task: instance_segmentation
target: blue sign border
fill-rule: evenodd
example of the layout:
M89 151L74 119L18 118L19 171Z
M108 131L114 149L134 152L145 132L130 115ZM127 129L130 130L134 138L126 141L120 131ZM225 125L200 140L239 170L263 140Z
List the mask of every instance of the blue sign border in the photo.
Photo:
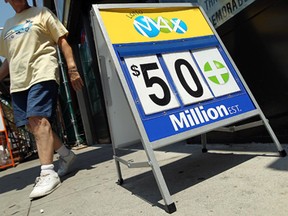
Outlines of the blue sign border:
M256 109L256 108L244 87L237 73L226 54L215 35L209 36L168 41L153 42L120 44L113 45L115 51L136 106L150 142L156 141L171 136L197 128L242 114ZM149 115L145 115L144 111L142 107L134 85L124 60L125 57L136 57L151 55L157 55L162 68L173 91L177 92L174 86L168 70L160 54L184 51L192 51L198 49L216 48L218 49L239 87L241 91L231 94L222 96L198 103L185 106L182 103L180 107L162 112ZM214 111L221 107L225 109L225 115L218 114Z

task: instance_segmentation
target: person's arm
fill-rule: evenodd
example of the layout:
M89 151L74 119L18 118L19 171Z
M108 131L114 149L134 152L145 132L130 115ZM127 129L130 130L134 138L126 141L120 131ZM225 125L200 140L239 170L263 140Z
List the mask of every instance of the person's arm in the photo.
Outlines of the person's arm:
M0 68L0 81L2 81L9 73L9 64L7 60L8 59L5 59Z
M79 74L74 58L71 46L68 43L65 36L61 37L60 37L58 41L58 44L65 58L68 69L68 75L69 75L72 86L73 87L75 91L81 90L81 89L83 86L83 82L80 75Z

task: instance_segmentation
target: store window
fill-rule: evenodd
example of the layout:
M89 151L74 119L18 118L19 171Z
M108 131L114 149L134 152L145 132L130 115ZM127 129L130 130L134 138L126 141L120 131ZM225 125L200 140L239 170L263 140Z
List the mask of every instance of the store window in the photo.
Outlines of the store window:
M84 30L82 30L81 35L81 42L79 45L79 49L81 64L83 72L83 77L87 91L88 98L91 112L94 124L92 125L95 127L97 140L98 143L110 143L110 138L106 114L102 101L103 101L103 97L101 93L101 86L99 86L99 79L98 81L96 75L95 67L93 67L93 60L91 54L91 50L89 46L88 39Z

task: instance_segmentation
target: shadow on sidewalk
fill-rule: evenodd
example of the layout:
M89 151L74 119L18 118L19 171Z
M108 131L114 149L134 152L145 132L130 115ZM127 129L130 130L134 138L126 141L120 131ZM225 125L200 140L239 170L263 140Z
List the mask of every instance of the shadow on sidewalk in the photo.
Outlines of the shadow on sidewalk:
M234 167L255 157L256 156L250 155L220 154L214 153L206 153L204 154L192 155L163 166L160 166L163 175L171 195L175 194L193 186L221 173ZM125 173L123 170L123 176L124 182L121 186L128 190L134 195L140 198L145 200L150 203L159 207L164 208L159 202L162 198L152 171L148 171L139 175L129 178L125 179Z
M16 167L1 171L0 186L1 184L0 190L0 194L10 191L14 190L18 191L23 189L29 185L34 184L36 177L39 176L40 170L40 166L37 158L34 164L33 162L33 167L28 168L23 170L20 170L21 164ZM61 181L64 181L77 173L78 171L86 169L86 170L93 169L95 165L113 159L113 153L111 145L97 145L97 148L78 154L76 150L75 152L77 155L77 159L72 167L71 173L61 179ZM56 171L58 168L58 159L54 163Z
M202 148L200 144L195 149L195 145L190 149L187 145L183 148L176 148L169 146L159 149L162 151L171 152L188 153L192 154L169 164L163 165L159 164L171 196L217 175L241 164L257 156L274 157L280 159L278 161L282 161L280 166L284 167L283 158L279 156L277 151L275 151L274 146L265 146L264 151L267 150L264 154L261 145L256 148L249 144L242 147L239 144L232 147L227 145L214 145L209 146L212 150L205 153L201 152ZM124 182L121 186L129 191L134 195L144 200L152 205L165 209L165 206L158 201L163 200L151 169L147 168L148 171L129 178L125 178L125 169L122 173ZM274 169L279 169L279 165L274 164ZM285 157L286 162L288 157ZM286 169L288 171L287 166Z

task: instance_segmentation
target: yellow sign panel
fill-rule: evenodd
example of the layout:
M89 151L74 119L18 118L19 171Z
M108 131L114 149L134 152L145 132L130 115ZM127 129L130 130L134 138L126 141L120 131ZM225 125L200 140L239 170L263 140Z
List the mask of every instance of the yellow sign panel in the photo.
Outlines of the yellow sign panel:
M112 9L101 9L100 13L112 44L143 42L148 42L189 38L213 35L213 32L199 8L178 8L154 8Z

